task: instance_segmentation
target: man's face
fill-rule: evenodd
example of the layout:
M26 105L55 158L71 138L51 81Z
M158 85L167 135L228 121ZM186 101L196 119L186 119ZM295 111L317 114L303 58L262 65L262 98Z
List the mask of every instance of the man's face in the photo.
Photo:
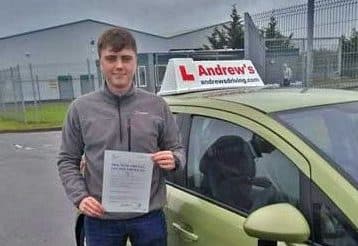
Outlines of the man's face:
M103 48L101 52L100 63L102 71L105 77L109 87L120 91L124 91L128 89L131 85L133 81L137 66L137 58L136 54L132 49L124 48L119 51L113 51L112 47L108 46L110 47Z

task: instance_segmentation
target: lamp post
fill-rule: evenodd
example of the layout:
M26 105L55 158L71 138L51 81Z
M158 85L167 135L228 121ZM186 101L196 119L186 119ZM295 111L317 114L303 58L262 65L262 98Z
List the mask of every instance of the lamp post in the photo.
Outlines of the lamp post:
M91 90L95 90L94 79L94 72L95 68L92 69L93 60L94 46L95 42L93 38L91 38L89 42L89 55L87 58L87 74L88 78L87 82L86 89L85 88L86 93ZM92 77L92 73L93 71L93 75ZM81 81L81 85L82 87L82 83ZM82 92L83 94L83 91Z
M33 96L34 106L37 107L36 91L35 86L33 73L33 69L30 58L31 58L31 54L30 52L26 52L25 55L28 60L28 66L30 74L30 80L31 80Z
M91 54L92 64L94 64L94 68L93 72L94 76L93 80L97 75L97 81L96 85L99 90L102 86L103 82L102 74L100 68L99 61L97 58L97 54L96 43L95 39L92 38L90 42L91 48Z
M30 52L26 52L25 55L28 61L28 66L30 74L30 78L32 87L33 99L35 110L35 114L36 120L41 120L39 115L40 97L40 92L38 78L37 74L36 76L36 84L35 81L33 71L33 67L31 61L31 54ZM42 114L41 117L42 119ZM37 97L36 95L37 93Z

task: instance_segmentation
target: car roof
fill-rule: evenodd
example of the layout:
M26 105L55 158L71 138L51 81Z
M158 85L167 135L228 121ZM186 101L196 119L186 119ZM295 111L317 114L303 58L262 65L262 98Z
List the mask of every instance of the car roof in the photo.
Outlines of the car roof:
M358 101L358 92L352 91L332 89L298 88L289 88L285 89L281 88L238 88L234 89L226 89L207 91L188 93L166 97L170 104L179 104L183 101L185 105L192 104L194 105L202 99L213 101L218 100L241 104L251 107L266 113L309 107L349 102Z

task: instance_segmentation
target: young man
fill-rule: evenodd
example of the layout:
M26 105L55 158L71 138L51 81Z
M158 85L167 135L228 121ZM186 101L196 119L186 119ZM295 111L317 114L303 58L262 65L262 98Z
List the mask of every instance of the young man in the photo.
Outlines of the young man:
M177 126L167 104L162 98L134 87L133 81L137 66L137 49L135 39L127 30L120 28L113 28L103 32L98 41L98 52L101 69L106 81L104 89L78 98L70 105L67 117L62 130L62 142L59 155L58 166L59 174L68 197L85 215L85 232L87 245L91 246L112 245L123 245L129 236L132 245L166 245L166 225L162 208L166 201L166 192L164 178L165 172L182 168L185 162L184 151L179 139ZM101 204L102 194L104 154L105 150L114 150L152 153L152 159L154 164L150 194L149 212L145 214L137 213L107 213ZM86 167L83 176L80 171L80 160L84 153L86 160Z
M287 65L289 64L285 63L283 65L283 86L289 86L291 82L292 78L292 69Z

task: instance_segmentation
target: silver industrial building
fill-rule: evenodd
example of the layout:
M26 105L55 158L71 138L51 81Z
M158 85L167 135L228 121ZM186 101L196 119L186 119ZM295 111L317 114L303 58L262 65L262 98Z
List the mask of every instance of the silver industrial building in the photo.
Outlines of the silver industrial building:
M43 100L71 99L100 87L102 83L100 72L96 63L97 58L96 40L103 31L115 25L89 19L74 22L52 27L0 38L0 78L2 89L2 101L12 101L17 97L21 97L26 101L31 101L35 98ZM137 85L151 91L156 91L155 75L163 75L165 67L157 63L162 60L157 54L164 54L173 49L183 49L188 50L202 48L203 44L207 44L207 37L212 31L214 26L204 28L169 37L154 35L140 31L129 29L137 40L139 59L139 64L137 76ZM22 95L13 95L12 91L21 90ZM164 65L170 57L163 60ZM15 81L21 83L13 83Z
M1 57L0 64L0 68L31 62L35 64L62 63L71 63L80 62L87 58L95 57L95 45L91 41L96 39L103 31L115 25L88 19L83 21L74 22L52 27L0 38L0 51ZM170 37L166 37L129 29L137 40L139 53L160 52L165 52L171 49L177 49L200 48L207 42L207 35L211 33L213 26Z

